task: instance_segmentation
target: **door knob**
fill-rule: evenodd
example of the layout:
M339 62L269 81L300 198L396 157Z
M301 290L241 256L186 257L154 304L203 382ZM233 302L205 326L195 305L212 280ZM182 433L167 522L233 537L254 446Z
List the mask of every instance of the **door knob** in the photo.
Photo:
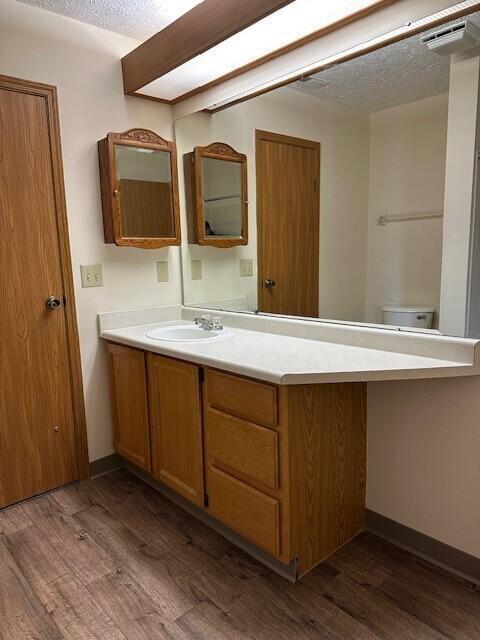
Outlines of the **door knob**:
M264 282L264 286L268 289L270 289L274 288L276 284L274 280L268 279L267 278Z
M61 307L62 303L61 299L54 296L50 296L45 302L47 309L52 310L56 310Z

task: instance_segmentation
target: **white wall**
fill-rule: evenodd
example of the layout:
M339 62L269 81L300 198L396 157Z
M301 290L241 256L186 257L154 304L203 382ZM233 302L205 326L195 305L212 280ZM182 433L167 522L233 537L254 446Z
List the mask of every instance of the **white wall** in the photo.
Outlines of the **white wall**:
M10 0L0 0L0 73L56 85L58 92L66 193L83 372L90 460L112 453L111 419L105 355L97 336L96 313L103 311L181 303L181 292L178 248L152 251L104 245L96 142L110 131L121 131L134 127L150 128L169 140L173 138L172 116L170 107L139 99L123 97L120 57L137 45L134 40ZM103 263L104 288L81 289L79 264ZM170 283L157 284L155 261L170 259Z
M257 249L256 217L255 128L317 141L321 144L320 213L320 317L360 321L364 319L365 282L366 274L369 129L368 117L343 107L288 88L282 88L271 93L220 112L211 117L210 130L200 127L195 131L192 123L199 122L197 114L177 121L176 130L179 152L191 151L196 144L205 144L216 140L227 143L248 157L249 213L249 245L235 251L207 250L201 247L190 247L190 257L201 258L212 280L188 281L188 264L185 268L187 301L208 300L214 290L215 299L231 297L232 291L240 295L247 293L250 308L256 308L257 278L240 278L238 263L239 257L250 257L256 262ZM215 268L210 268L208 260L216 262Z
M443 248L444 260L442 271L440 330L448 335L465 335L467 307L467 288L474 175L477 117L480 75L480 59L479 56L464 60L452 58L450 73L450 89L445 197L444 238Z
M367 476L367 507L372 510L452 546L480 558L480 376L470 378L374 383L368 383Z
M377 224L378 215L443 210L448 110L448 93L384 110L371 114L369 212L368 221L368 260L366 318L369 322L382 322L382 306L388 304L432 306L436 309L438 318L442 256L442 218L391 223L383 226Z

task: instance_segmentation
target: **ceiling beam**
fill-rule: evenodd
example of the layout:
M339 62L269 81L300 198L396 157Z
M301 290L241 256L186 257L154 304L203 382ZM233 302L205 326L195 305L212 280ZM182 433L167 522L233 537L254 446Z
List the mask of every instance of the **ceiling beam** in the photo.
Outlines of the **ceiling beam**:
M291 3L293 0L205 0L199 4L125 56L122 61L124 92L131 95L146 85L214 46L281 8Z

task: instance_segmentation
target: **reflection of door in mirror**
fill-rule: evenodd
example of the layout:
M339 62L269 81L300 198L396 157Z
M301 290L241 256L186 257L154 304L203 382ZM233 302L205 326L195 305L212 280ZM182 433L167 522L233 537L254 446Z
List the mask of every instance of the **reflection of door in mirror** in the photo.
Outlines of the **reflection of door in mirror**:
M122 237L164 238L175 236L172 195L170 153L165 151L115 144L115 162L119 187L120 206L122 212L121 223Z
M201 161L202 167L201 171L203 182L205 229L205 236L241 237L242 233L243 211L242 188L242 164L209 157L202 157Z
M281 314L318 317L319 279L319 195L318 191L320 164L320 143L257 130L256 135L257 199L258 253L258 299L260 311Z

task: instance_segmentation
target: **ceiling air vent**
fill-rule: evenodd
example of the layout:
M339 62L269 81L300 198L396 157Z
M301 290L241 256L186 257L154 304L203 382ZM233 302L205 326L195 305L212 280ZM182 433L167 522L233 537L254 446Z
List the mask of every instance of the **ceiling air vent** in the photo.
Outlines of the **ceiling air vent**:
M480 44L480 30L474 23L465 20L431 33L425 36L421 37L421 42L429 47L429 49L440 55L449 55L467 50Z
M307 86L313 89L319 89L329 85L329 82L313 75L314 76L304 76L294 83L301 87L302 85Z

